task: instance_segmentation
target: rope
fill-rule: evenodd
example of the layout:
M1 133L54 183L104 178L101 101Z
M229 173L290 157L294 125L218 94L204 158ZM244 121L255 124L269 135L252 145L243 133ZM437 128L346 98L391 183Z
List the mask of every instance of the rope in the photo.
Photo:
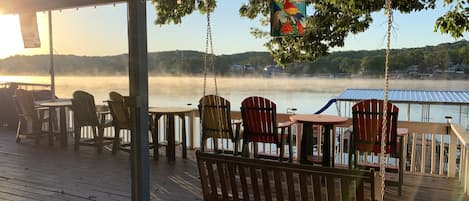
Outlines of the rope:
M215 68L215 55L213 49L213 44L211 28L211 19L210 15L211 11L208 0L207 2L206 0L206 7L207 11L206 18L207 19L206 32L205 51L204 58L204 71L203 94L203 99L206 95L207 81L208 68L210 67L212 71L214 74L214 80L215 94L217 98L216 101L216 105L219 106L221 105L221 100L219 96L218 97L217 75ZM203 100L201 109L200 119L201 123L200 124L202 130L204 120L205 106L205 100L204 98ZM219 127L219 131L221 134L222 130L221 125L221 121L218 121ZM218 116L220 116L221 112L219 107L217 108ZM210 47L210 51L209 53L209 49ZM202 140L204 140L203 138L202 136Z
M387 33L387 37L385 66L385 76L384 97L383 114L382 129L381 142L380 165L381 187L380 201L383 201L384 197L385 183L385 150L387 135L387 108L388 100L389 78L389 68L390 52L391 34L393 18L392 4L392 0L385 0L385 7L387 14L388 20ZM399 171L403 171L400 168ZM401 160L403 159L398 159Z

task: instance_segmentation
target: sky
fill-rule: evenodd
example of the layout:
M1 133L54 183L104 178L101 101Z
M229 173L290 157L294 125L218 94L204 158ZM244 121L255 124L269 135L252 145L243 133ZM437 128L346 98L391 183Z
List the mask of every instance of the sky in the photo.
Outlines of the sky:
M99 56L123 54L128 52L127 35L127 8L125 3L113 5L103 5L95 7L87 7L57 11L52 12L53 45L55 54L71 54L83 56ZM214 51L216 55L239 53L249 51L268 51L263 45L268 39L256 39L249 33L251 27L261 27L259 21L240 17L238 11L241 4L248 0L218 0L218 5L211 18L211 22ZM153 24L157 14L153 5L148 1L147 10L148 52L181 50L205 51L206 16L199 14L197 10L192 14L183 18L182 24L158 26ZM433 32L435 20L451 8L439 5L437 9L408 14L395 13L391 42L391 48L404 48L419 47L457 41L450 36L437 32ZM42 48L24 49L17 15L0 16L0 59L17 54L27 55L42 54L49 54L49 40L47 12L41 12L37 15ZM367 31L356 35L350 34L346 39L344 47L331 49L333 51L385 49L385 37L387 22L386 16L381 12L373 14L373 22ZM469 40L469 36L467 32L463 39ZM270 30L266 26L264 30Z

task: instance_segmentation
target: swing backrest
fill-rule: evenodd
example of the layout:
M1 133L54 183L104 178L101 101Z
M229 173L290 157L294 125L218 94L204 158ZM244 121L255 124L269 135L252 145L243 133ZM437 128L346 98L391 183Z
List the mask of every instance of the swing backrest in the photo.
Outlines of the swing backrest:
M381 143L384 100L370 99L368 100L363 100L357 103L352 107L353 123L353 134L352 139L353 147L358 151L380 153L381 151L380 147ZM387 114L386 118L387 122L386 137L385 141L386 145L385 153L389 153L394 154L398 153L397 132L398 107L388 102L387 105Z
M204 139L212 137L213 138L222 138L235 140L234 139L233 131L231 125L231 113L230 102L223 98L219 96L213 95L206 95L199 100L199 113L201 117L202 131L203 137Z
M268 99L263 97L253 96L254 97L249 97L243 100L241 104L241 110L243 122L243 126L244 130L243 134L248 142L253 142L272 143L279 144L278 133L276 118L276 104Z

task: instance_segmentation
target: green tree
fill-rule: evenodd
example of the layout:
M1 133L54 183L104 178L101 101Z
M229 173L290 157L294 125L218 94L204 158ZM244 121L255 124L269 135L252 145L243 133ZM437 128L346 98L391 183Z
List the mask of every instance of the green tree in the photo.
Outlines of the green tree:
M335 47L340 47L344 45L344 40L350 33L354 34L362 32L368 29L372 21L371 14L382 10L384 6L384 0L312 0L308 2L308 6L314 10L313 15L307 16L306 20L307 26L303 37L281 37L273 38L266 44L265 44L277 63L284 65L290 63L302 61L314 61L319 57L327 54L330 48ZM171 23L181 23L183 17L190 14L195 10L199 10L202 14L207 11L205 3L207 3L212 10L216 7L216 0L152 0L157 12L157 18L155 24L161 25ZM452 8L445 14L436 20L435 27L435 31L439 30L441 33L447 33L456 38L462 37L464 32L469 31L469 9L467 6L468 2L464 0L443 0L445 6ZM270 8L270 0L249 0L249 2L241 6L239 10L241 16L253 19L260 18L261 24L267 26L269 22ZM410 0L408 1L393 1L393 9L405 13L415 12L435 8L436 0ZM252 28L252 34L257 37L267 37L270 35L258 28Z
M373 75L382 74L383 68L383 67L385 64L385 60L384 53L382 56L378 56L366 57L361 60L361 64L362 72L365 74L369 74Z
M465 45L467 46L460 48L458 52L461 58L462 58L461 63L465 65L469 65L469 45Z

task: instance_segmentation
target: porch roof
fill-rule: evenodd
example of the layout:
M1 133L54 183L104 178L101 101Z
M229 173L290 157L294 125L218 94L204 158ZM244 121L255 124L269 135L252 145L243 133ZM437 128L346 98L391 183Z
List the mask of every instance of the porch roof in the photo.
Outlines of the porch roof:
M43 11L64 9L81 7L98 5L116 3L123 2L127 2L124 0L0 0L0 14L12 14Z

